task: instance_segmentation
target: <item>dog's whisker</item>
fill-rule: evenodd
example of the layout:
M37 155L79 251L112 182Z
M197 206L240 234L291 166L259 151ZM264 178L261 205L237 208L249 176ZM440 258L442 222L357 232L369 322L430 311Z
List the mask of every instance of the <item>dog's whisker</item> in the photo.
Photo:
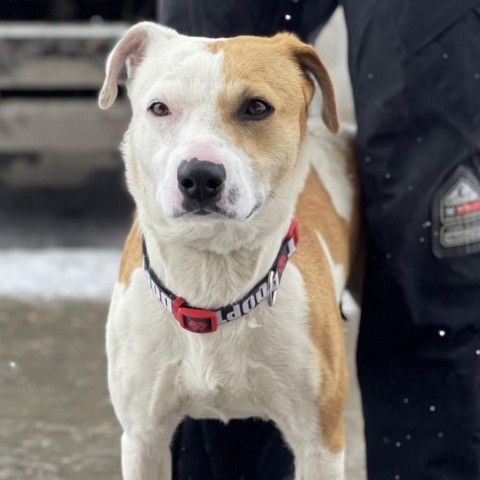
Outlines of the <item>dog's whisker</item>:
M296 197L294 197L282 196L273 191L271 193L273 197L278 199L285 200L290 200L288 201L296 200Z

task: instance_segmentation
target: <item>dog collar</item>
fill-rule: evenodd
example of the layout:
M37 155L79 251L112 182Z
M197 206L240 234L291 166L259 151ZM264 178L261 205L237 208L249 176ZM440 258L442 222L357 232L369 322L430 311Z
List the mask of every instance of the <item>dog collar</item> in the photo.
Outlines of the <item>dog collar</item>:
M151 267L144 239L142 244L143 254L143 267L151 289L154 294L171 313L184 329L196 333L210 333L216 331L218 325L230 322L247 314L266 299L270 307L275 300L277 290L287 262L295 251L299 241L296 218L292 217L290 227L283 241L276 259L267 275L263 278L240 300L232 304L216 310L210 310L192 307L182 298L175 295L162 285L155 273Z

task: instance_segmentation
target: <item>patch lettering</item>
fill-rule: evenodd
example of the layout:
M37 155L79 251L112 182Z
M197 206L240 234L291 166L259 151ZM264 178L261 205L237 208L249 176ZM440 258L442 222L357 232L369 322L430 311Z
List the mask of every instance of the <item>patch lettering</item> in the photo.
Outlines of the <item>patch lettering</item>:
M434 197L432 216L433 223L432 238L433 252L437 258L446 258L466 255L480 252L480 180L473 170L463 165L457 168L451 178L441 186Z

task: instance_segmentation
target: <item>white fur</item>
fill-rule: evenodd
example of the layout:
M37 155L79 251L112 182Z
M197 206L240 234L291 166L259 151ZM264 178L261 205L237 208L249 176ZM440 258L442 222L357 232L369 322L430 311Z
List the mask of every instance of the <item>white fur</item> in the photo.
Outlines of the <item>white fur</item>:
M341 129L338 135L334 135L327 130L323 124L320 118L311 116L308 123L309 134L306 140L307 145L306 150L310 152L309 162L315 169L327 191L338 214L349 222L352 218L354 190L351 177L349 178L347 167L347 159L351 154L356 133L356 127L352 125L342 125Z
M321 245L328 262L331 272L335 288L335 294L337 303L339 303L343 292L345 288L346 278L345 271L343 265L339 264L335 264L329 248L327 243L319 231L316 232L317 237Z
M196 307L213 308L232 303L254 286L266 273L274 261L308 171L315 140L308 141L298 159L295 171L273 196L269 194L268 180L256 178L247 154L219 132L215 98L221 86L222 55L212 53L205 47L208 41L158 32L148 23L148 41L142 45L143 62L132 62L129 91L134 115L123 145L128 184L137 204L139 225L146 242L153 270L167 287ZM300 272L290 262L286 267L275 305L270 307L264 302L244 318L220 327L215 334L200 335L184 331L151 293L142 271L135 269L128 288L118 283L113 295L107 326L108 379L112 402L124 432L122 439L122 471L125 480L170 480L171 464L168 448L174 430L183 417L229 419L255 416L275 420L296 456L296 480L343 480L343 454L332 455L323 444L319 427L318 395L321 391L320 366L310 338L306 292ZM175 173L181 159L197 156L224 163L227 173L227 186L234 185L241 191L240 205L227 205L236 220L175 218L175 211L181 210ZM147 111L149 103L155 99L166 103L172 111L172 116L156 118ZM248 213L260 199L262 207L247 220ZM336 192L346 185L330 175ZM106 83L104 98L111 98L109 79ZM184 89L194 76L194 88ZM338 208L348 215L346 203ZM341 168L336 174L345 175Z

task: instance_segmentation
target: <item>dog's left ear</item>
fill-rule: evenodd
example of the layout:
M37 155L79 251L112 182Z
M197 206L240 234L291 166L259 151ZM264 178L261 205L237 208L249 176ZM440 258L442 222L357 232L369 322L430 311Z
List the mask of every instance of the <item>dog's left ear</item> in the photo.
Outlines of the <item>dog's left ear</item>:
M109 108L114 102L118 94L117 79L120 71L126 62L128 77L131 78L134 74L134 72L143 59L143 55L146 47L152 40L160 38L167 39L179 35L176 31L167 27L160 26L152 22L141 22L130 28L117 43L108 58L106 66L106 75L103 86L100 92L98 101L100 108L105 109Z
M276 36L282 40L286 41L289 49L293 54L296 61L299 65L305 76L305 92L307 104L313 96L314 88L310 74L316 80L322 92L323 101L322 110L322 117L328 129L333 133L337 133L339 129L339 124L333 86L329 75L325 67L319 57L315 49L311 46L300 41L295 35L282 33Z

